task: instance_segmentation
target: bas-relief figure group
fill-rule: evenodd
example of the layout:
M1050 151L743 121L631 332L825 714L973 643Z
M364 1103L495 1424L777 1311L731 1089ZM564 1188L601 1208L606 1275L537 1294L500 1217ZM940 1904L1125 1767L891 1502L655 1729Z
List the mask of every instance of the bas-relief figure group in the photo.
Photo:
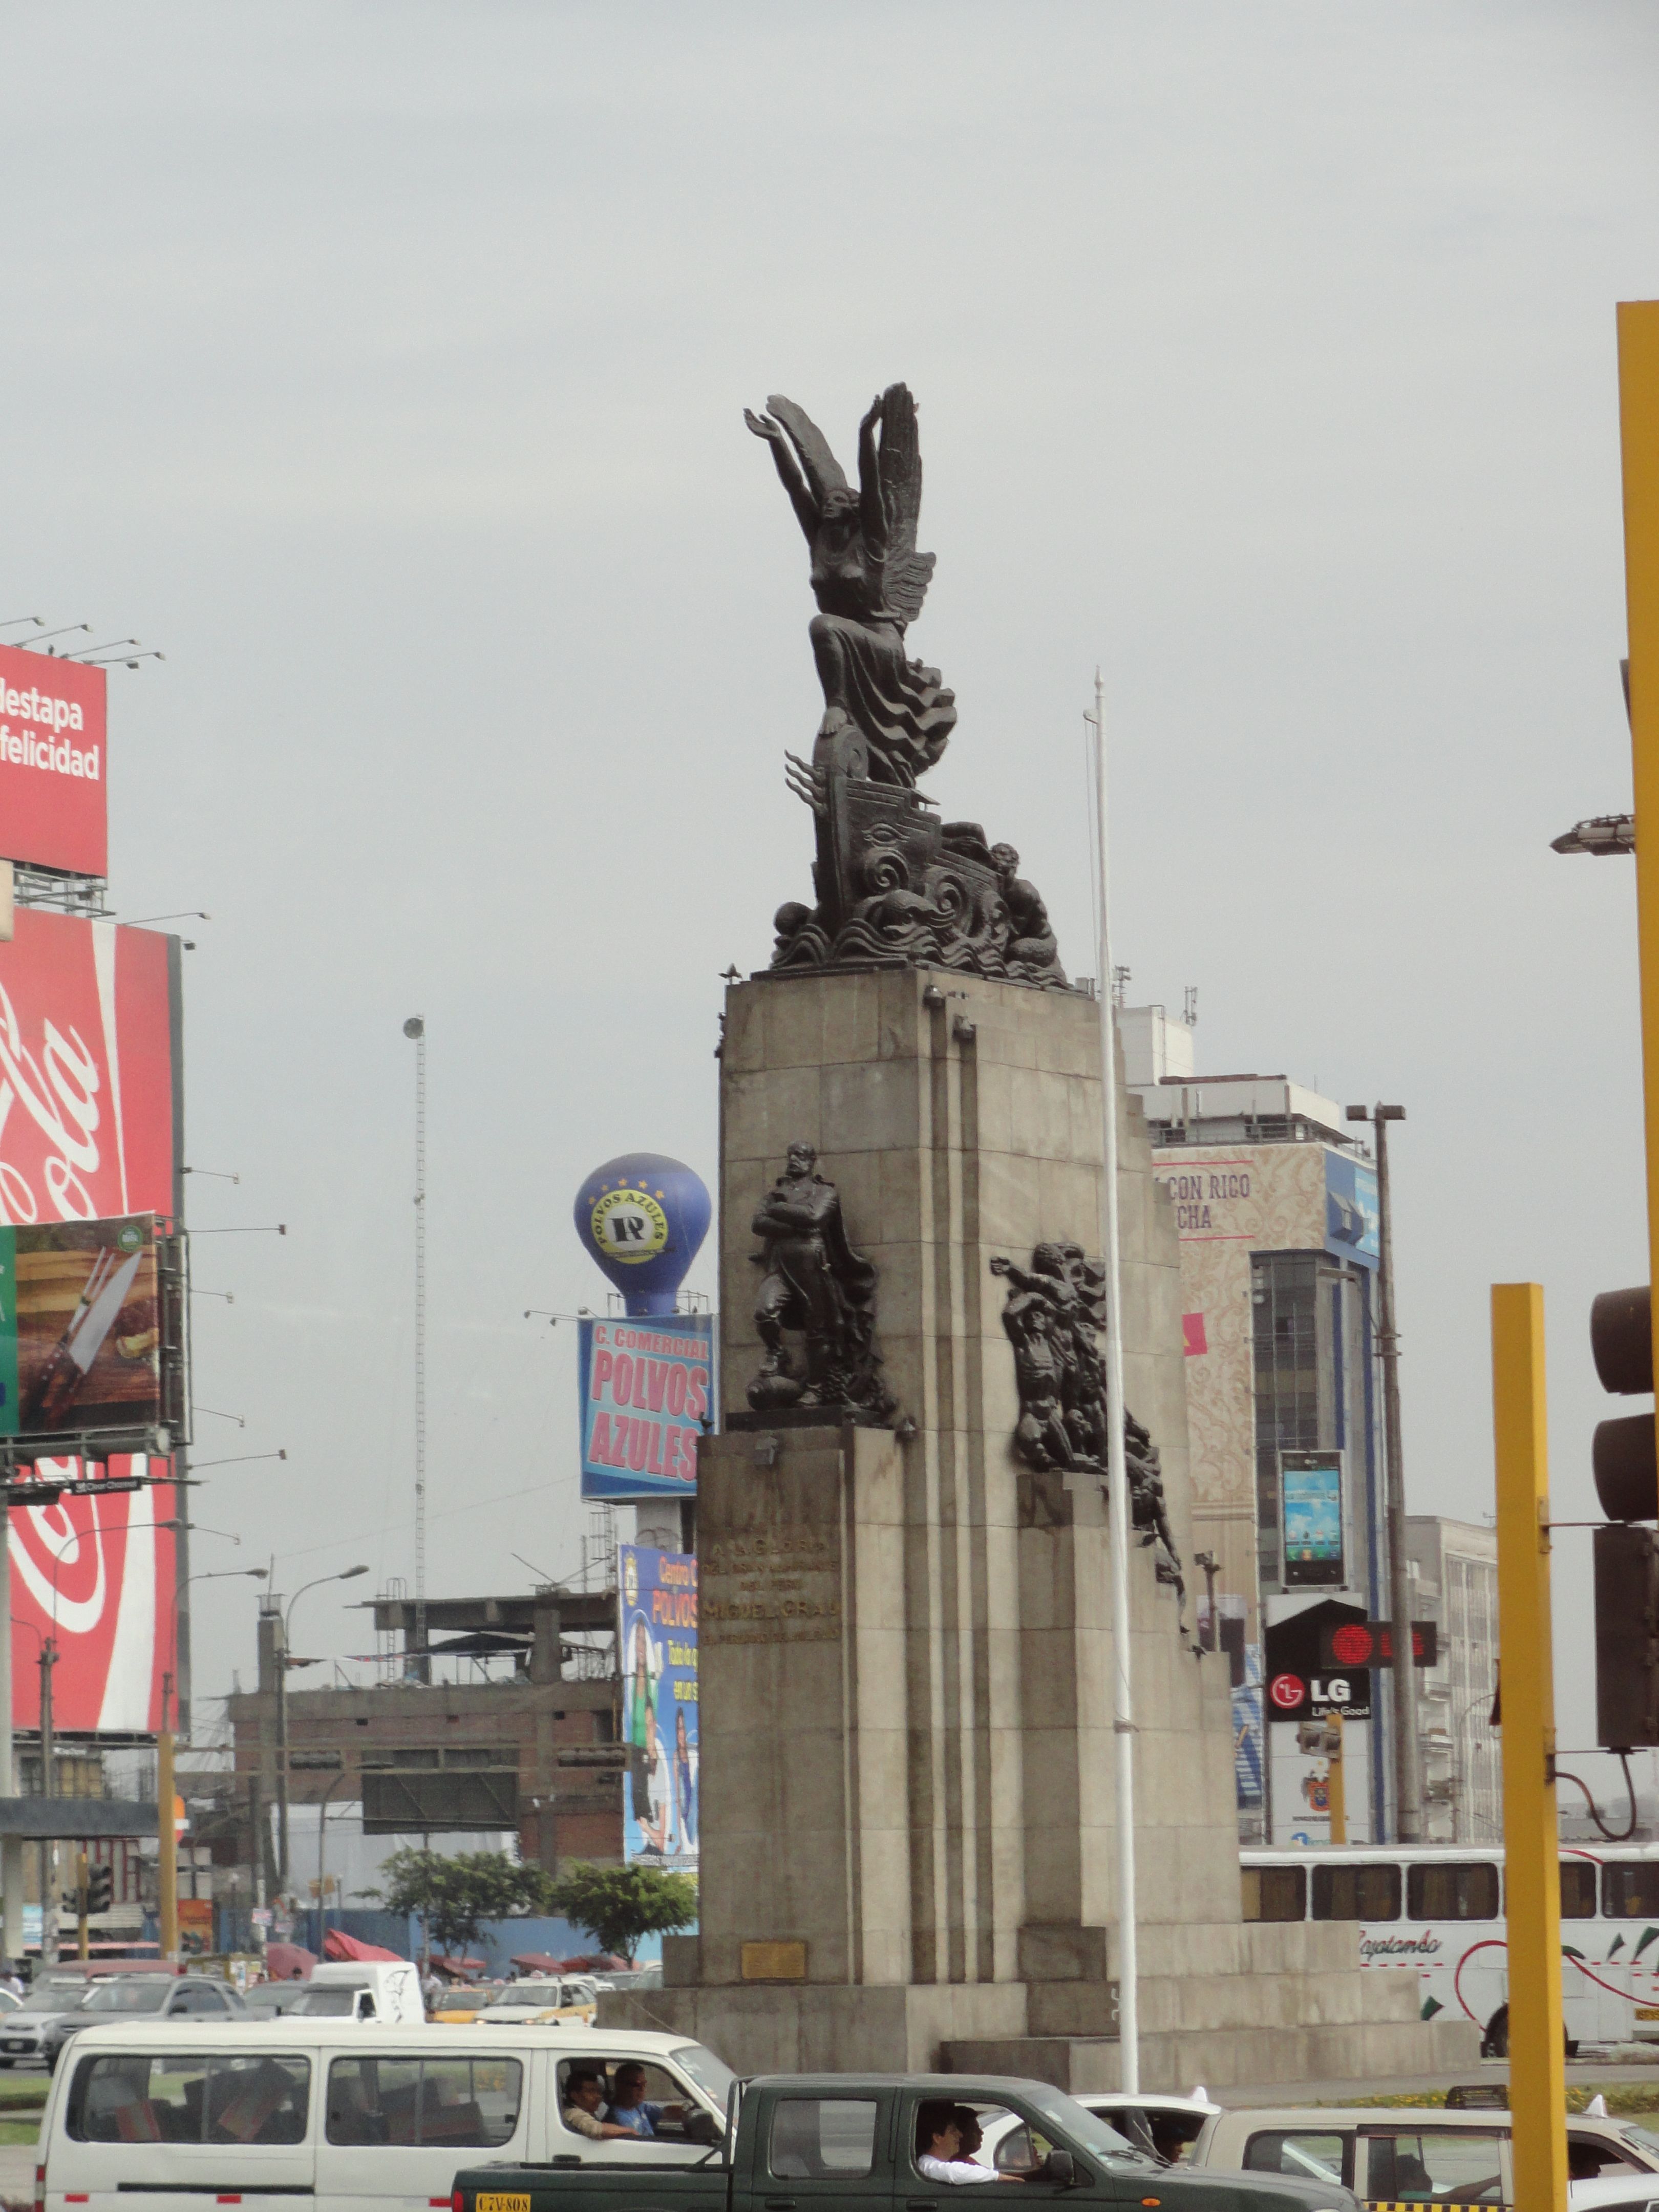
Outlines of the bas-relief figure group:
M816 818L815 904L790 900L776 910L774 968L924 963L1057 988L1069 988L1042 896L1018 873L1019 853L1009 843L991 844L978 823L940 821L935 803L916 790L917 779L938 763L957 720L956 700L937 671L906 655L906 629L921 611L936 557L916 549L922 477L915 401L906 385L896 382L873 401L858 430L858 490L852 489L822 432L793 401L775 394L764 416L744 411L750 430L767 442L811 550L810 581L819 610L808 629L825 705L810 762L788 755L788 780Z
M955 699L936 671L905 653L907 625L920 614L936 557L916 549L922 477L915 401L906 385L896 382L873 401L860 425L855 492L819 428L793 400L773 395L763 416L744 410L749 429L766 441L811 550L810 580L818 610L808 629L825 705L810 762L788 754L788 780L816 818L815 905L789 901L777 910L774 969L932 964L1052 988L1069 988L1041 894L1018 874L1019 854L969 822L942 823L915 783L940 757L957 720ZM754 1313L763 1357L747 1397L760 1416L819 1409L890 1422L902 1439L915 1432L883 1380L875 1345L876 1268L849 1243L836 1188L817 1172L815 1148L799 1141L752 1219L763 1275ZM1013 1350L1020 1407L1012 1447L1033 1471L1107 1474L1108 1396L1097 1336L1104 1323L1104 1269L1076 1243L1038 1245L1029 1272L999 1256L989 1264L1010 1285L1001 1319ZM1143 1545L1155 1548L1157 1577L1185 1599L1156 1443L1126 1408L1122 1414L1133 1525ZM804 1339L798 1356L784 1342L792 1329Z

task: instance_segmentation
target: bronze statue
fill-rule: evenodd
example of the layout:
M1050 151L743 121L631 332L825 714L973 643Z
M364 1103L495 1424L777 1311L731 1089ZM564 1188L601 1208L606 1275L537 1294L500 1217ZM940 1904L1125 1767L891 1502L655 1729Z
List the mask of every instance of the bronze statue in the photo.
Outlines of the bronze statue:
M1019 1457L1037 1471L1107 1474L1109 1395L1097 1333L1104 1326L1104 1267L1075 1243L1037 1245L1028 1272L1001 1255L991 1257L989 1267L1011 1285L1001 1318L1013 1349L1020 1410L1012 1443ZM1122 1417L1132 1524L1143 1547L1154 1547L1157 1579L1176 1589L1183 1626L1185 1584L1168 1514L1159 1453L1148 1431L1125 1408Z
M922 478L915 402L906 385L897 382L875 398L859 427L859 491L852 490L824 436L799 407L781 394L768 398L769 414L744 413L749 429L771 445L774 462L811 548L811 583L819 610L808 629L826 704L813 761L877 782L908 787L940 757L956 720L953 694L941 687L939 672L908 659L903 650L906 627L921 611L936 556L915 550Z
M882 1382L873 1342L876 1268L848 1243L836 1188L816 1172L816 1149L800 1140L788 1147L786 1169L762 1200L751 1224L764 1249L753 1261L764 1270L755 1305L755 1324L763 1348L763 1367L747 1391L750 1407L763 1413L795 1407L861 1408L884 1417L896 1404ZM804 1360L799 1367L783 1341L787 1328L804 1336Z
M816 826L815 904L790 900L776 909L774 968L929 965L1054 988L1069 988L1042 897L1018 872L1018 855L1011 846L991 847L976 823L945 823L915 786L940 758L956 722L956 701L936 670L906 654L906 632L922 609L935 558L916 549L922 477L915 399L902 382L891 385L872 402L858 428L858 489L850 487L823 433L793 400L774 394L764 415L744 410L748 428L766 442L811 550L810 580L818 610L809 632L825 705L810 762L787 754L789 786L812 810Z

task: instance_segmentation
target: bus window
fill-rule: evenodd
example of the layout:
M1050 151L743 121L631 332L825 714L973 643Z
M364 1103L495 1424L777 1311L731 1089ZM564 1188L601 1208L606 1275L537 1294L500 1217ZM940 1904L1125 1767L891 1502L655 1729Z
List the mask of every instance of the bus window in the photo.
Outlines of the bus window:
M1595 1870L1594 1865L1585 1861L1563 1859L1560 1863L1560 1916L1562 1919L1594 1918L1596 1913Z
M1305 1916L1305 1869L1299 1866L1247 1867L1242 1868L1243 1919L1247 1922L1302 1920Z
M1602 1909L1605 1918L1645 1917L1659 1912L1659 1863L1607 1863L1602 1869Z
M1430 1863L1414 1864L1408 1869L1407 1912L1412 1920L1497 1920L1500 1916L1498 1874L1494 1863L1476 1862Z
M1316 1920L1384 1922L1399 1919L1401 1912L1401 1878L1398 1866L1387 1863L1362 1863L1352 1865L1316 1864L1313 1870L1312 1917Z

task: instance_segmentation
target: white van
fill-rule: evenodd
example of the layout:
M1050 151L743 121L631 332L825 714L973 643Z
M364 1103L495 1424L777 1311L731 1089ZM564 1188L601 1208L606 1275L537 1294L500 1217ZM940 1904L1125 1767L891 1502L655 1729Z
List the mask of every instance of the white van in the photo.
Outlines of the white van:
M322 2212L447 2210L458 2169L484 2161L628 2164L696 2161L723 2139L731 2071L705 2047L672 2035L567 2027L495 2030L297 2020L91 2027L77 2036L54 2077L40 2132L36 2212L126 2212L119 2199L137 2191L149 2200L148 2212L200 2212L204 2202L303 2197ZM643 2068L654 2140L592 2139L564 2125L572 2069L611 2075L622 2062Z
M318 1964L284 2017L372 2020L395 2025L423 2023L426 2016L417 1968L410 1962L353 1961Z

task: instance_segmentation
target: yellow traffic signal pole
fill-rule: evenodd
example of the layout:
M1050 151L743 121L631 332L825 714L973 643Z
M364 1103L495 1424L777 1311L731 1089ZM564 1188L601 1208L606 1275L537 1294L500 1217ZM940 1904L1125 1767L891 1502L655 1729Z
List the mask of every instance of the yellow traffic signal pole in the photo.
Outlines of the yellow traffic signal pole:
M1328 1741L1330 1747L1328 1765L1328 1780L1330 1840L1333 1846L1346 1846L1348 1841L1346 1813L1346 1778L1344 1757L1343 1714L1340 1711L1333 1712L1328 1719Z
M1617 307L1627 612L1629 704L1632 751L1650 1282L1659 1284L1659 301L1623 302ZM1659 1303L1654 1299L1656 1374L1659 1374Z
M1551 1605L1549 1515L1542 1289L1535 1284L1495 1285L1492 1295L1510 2055L1514 2182L1517 2212L1566 2212L1567 2189ZM1396 1629L1396 1664L1411 1655Z

